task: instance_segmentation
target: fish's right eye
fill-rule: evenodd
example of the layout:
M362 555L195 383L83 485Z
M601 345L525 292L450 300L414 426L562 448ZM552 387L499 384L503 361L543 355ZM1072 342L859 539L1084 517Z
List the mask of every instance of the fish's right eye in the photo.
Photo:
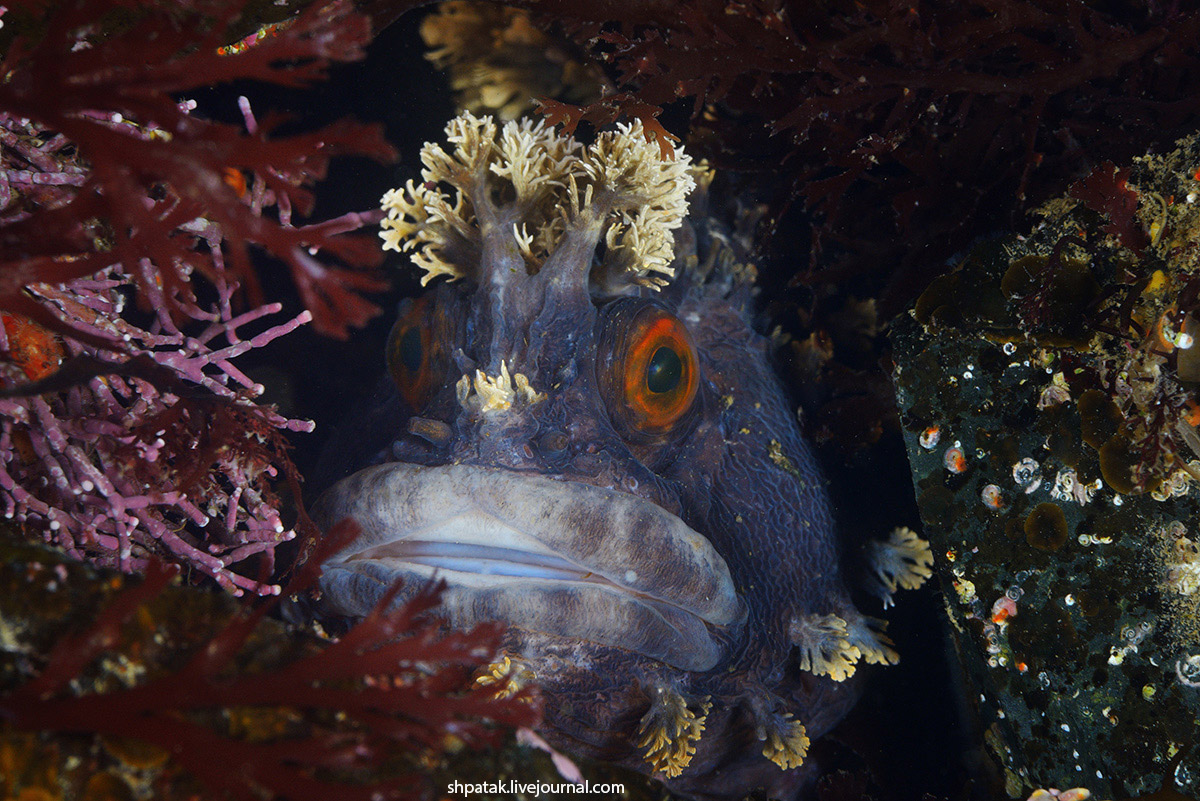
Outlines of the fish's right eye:
M441 355L445 343L440 341L437 335L439 328L434 319L435 314L430 295L415 299L407 299L400 304L398 317L389 334L386 349L386 359L389 372L407 406L415 413L424 408L437 388L436 382L441 379Z

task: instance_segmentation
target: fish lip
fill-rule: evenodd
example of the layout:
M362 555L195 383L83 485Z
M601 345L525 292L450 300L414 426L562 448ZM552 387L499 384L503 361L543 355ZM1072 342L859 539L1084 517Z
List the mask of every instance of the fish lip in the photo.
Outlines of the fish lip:
M322 589L339 613L364 614L367 603L398 578L414 586L435 575L448 581L442 600L452 624L470 626L491 614L517 628L525 626L563 637L575 636L636 651L689 670L709 670L722 653L716 634L746 619L746 605L736 591L727 564L707 539L660 506L635 495L569 480L474 465L425 466L398 462L366 468L335 484L313 505L313 519L327 527L349 516L363 529L354 541L325 562ZM622 634L622 626L637 629L631 636Z

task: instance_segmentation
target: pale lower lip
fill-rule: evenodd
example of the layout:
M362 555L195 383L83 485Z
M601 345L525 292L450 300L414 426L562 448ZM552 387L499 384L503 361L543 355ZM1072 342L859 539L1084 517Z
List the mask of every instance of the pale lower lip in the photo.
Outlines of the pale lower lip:
M590 485L493 468L464 465L423 466L395 462L362 470L332 487L316 504L312 516L325 527L349 517L360 525L359 538L325 563L321 587L328 614L364 616L397 580L406 582L402 595L414 591L433 577L446 580L441 612L454 626L466 628L487 620L499 620L521 630L630 650L687 670L708 670L718 662L722 644L733 632L718 633L745 621L746 606L735 590L728 566L708 540L659 506L630 494Z

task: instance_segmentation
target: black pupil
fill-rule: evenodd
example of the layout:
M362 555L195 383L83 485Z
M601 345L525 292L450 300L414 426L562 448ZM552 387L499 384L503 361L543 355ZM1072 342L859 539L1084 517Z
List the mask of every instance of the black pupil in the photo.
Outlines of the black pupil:
M399 355L401 364L410 372L416 372L420 369L422 362L422 344L420 331L417 326L412 326L406 330L401 338L399 346Z
M673 349L664 346L658 348L651 357L647 369L647 386L652 393L668 393L677 387L682 377L683 367L680 357Z

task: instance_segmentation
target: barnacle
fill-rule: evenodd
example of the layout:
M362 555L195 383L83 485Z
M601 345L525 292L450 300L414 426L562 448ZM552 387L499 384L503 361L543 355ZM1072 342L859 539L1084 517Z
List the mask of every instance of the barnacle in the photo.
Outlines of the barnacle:
M1157 584L1169 612L1166 618L1171 640L1180 648L1193 649L1200 640L1200 548L1194 535L1190 535L1185 524L1179 520L1174 520L1157 529L1151 542L1151 551L1157 564Z
M1167 568L1165 586L1180 595L1193 595L1200 591L1200 550L1195 541L1181 535L1171 544L1170 554L1164 562Z
M601 134L587 147L539 121L509 122L499 129L490 116L478 118L467 112L452 120L445 129L452 152L430 142L421 151L423 183L389 191L383 196L382 248L412 253L412 260L424 273L422 284L441 274L453 279L473 275L485 251L494 258L522 260L527 273L538 273L558 246L574 232L597 230L605 243L596 272L601 276L626 275L639 284L662 287L672 275L673 231L680 226L687 210L687 197L695 184L690 158L677 147L668 160L647 137L640 121Z
M907 526L894 528L886 541L872 540L866 546L867 562L871 569L871 590L882 599L885 609L893 605L892 595L899 589L917 589L932 576L933 557L929 542L921 538Z
M793 618L789 630L789 640L797 646L799 667L803 670L819 675L828 675L835 681L841 682L854 674L856 661L862 656L862 652L852 643L846 620L833 614L815 615Z
M1156 501L1164 502L1172 498L1186 495L1200 470L1200 461L1192 460L1185 467L1181 467L1169 474L1160 486L1151 493L1151 497Z
M1083 506L1091 502L1095 494L1103 485L1102 479L1096 479L1090 483L1085 483L1072 468L1065 468L1056 473L1054 486L1049 490L1052 498L1062 501L1073 501Z
M671 688L657 688L650 707L639 723L637 746L645 750L644 757L656 773L661 773L670 778L678 777L688 765L695 752L695 742L699 740L704 730L704 724L711 707L711 700L707 696L696 704L698 712L692 710L687 700Z

